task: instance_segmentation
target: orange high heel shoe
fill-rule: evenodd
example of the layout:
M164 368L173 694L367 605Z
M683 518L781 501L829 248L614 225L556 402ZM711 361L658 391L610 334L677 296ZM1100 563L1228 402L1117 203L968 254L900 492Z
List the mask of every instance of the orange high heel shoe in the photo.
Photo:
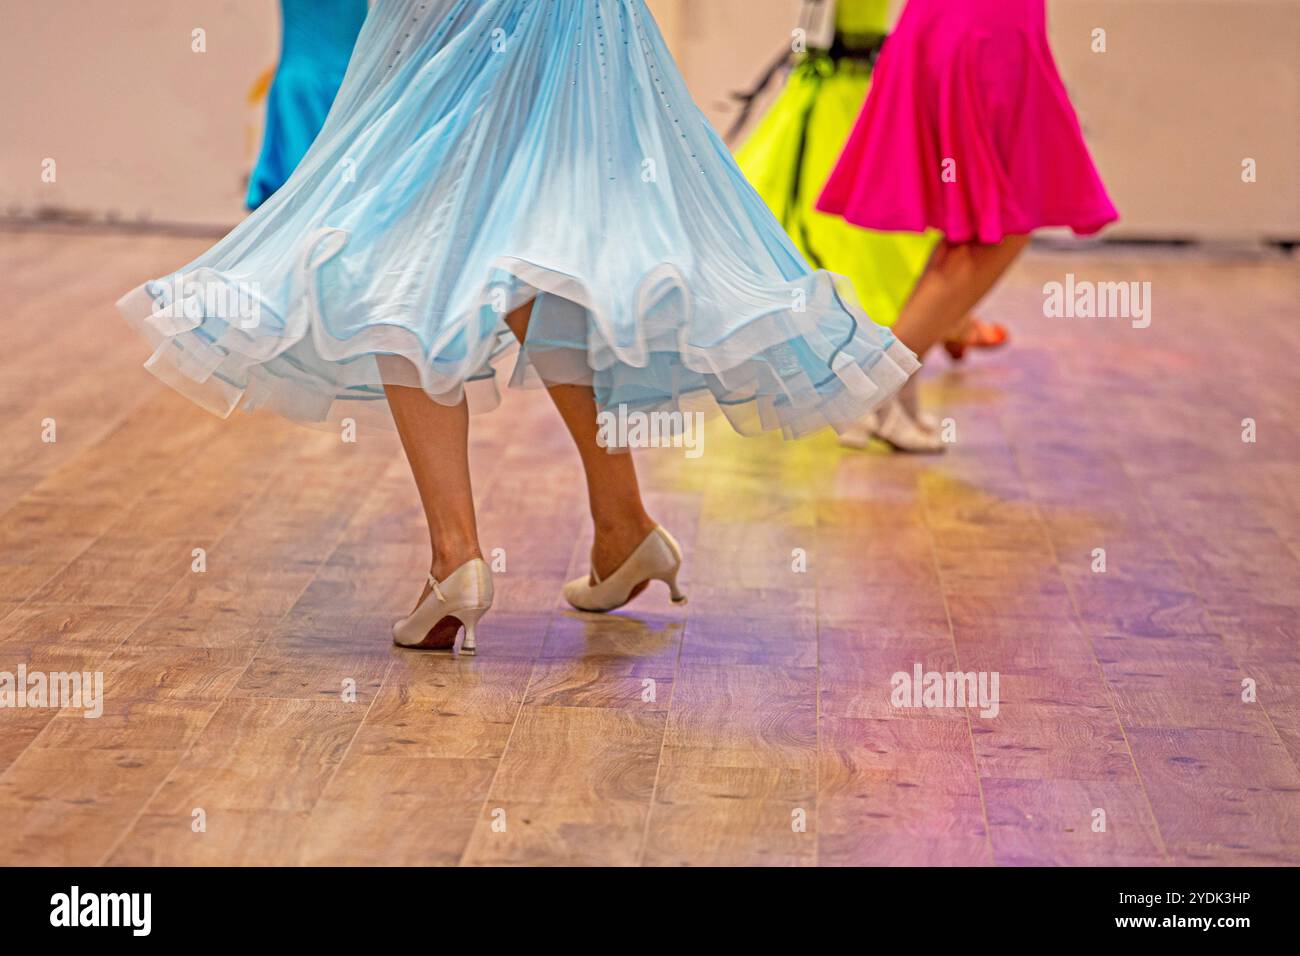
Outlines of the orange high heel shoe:
M959 336L944 342L944 348L954 362L961 361L968 349L993 349L1005 345L1009 338L1008 329L1000 324L986 322L977 318L972 318L965 326Z

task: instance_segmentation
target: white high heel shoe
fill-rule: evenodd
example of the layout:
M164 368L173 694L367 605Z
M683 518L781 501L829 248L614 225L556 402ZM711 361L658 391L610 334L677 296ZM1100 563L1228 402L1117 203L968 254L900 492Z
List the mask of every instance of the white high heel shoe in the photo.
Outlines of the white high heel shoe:
M923 431L938 436L942 427L940 420L935 416L924 411L920 405L919 380L918 375L913 375L897 394L898 400L901 404L904 411Z
M585 576L568 582L562 590L565 598L575 609L594 612L606 612L614 610L629 602L640 587L652 580L660 580L668 585L673 603L681 604L686 602L686 597L678 588L677 579L682 561L681 549L673 537L661 526L657 525L617 570L602 581L593 567L589 578Z
M403 647L453 651L458 630L463 626L465 633L460 653L473 656L476 652L475 627L481 617L490 609L493 598L493 583L489 567L482 558L474 558L462 565L441 582L429 575L431 591L410 616L396 623L392 630L394 643Z
M938 432L925 429L910 416L899 399L894 397L842 432L839 437L840 444L846 447L861 449L868 447L872 438L878 438L897 451L912 453L939 453L945 451L945 444Z

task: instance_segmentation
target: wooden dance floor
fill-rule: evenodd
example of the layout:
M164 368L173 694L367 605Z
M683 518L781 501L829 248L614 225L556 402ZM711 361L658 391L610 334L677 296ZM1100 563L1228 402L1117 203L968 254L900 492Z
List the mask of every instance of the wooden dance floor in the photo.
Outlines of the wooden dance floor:
M427 559L418 501L394 434L362 425L355 443L259 414L221 422L170 392L139 367L148 351L114 312L117 294L198 254L206 240L48 232L0 233L0 436L0 672L103 672L103 716L37 707L0 709L0 862L8 864L1300 864L1300 430L1297 426L1300 279L1293 262L1268 257L1215 260L1184 252L1031 252L983 311L1013 328L1013 345L955 371L940 357L925 373L926 398L955 422L956 442L943 458L842 451L827 434L797 444L735 438L720 419L710 424L702 458L664 449L641 457L651 510L684 544L689 605L674 608L661 587L614 617L583 616L560 605L560 583L585 569L589 538L578 461L542 393L513 393L498 412L475 419L472 453L484 549L504 549L495 608L481 626L479 657L459 659L394 649L388 629L417 597ZM1070 273L1081 279L1152 282L1153 321L1044 318L1042 285ZM915 670L999 674L999 710L893 706L891 676ZM1243 443L1243 419L1254 419L1257 441Z

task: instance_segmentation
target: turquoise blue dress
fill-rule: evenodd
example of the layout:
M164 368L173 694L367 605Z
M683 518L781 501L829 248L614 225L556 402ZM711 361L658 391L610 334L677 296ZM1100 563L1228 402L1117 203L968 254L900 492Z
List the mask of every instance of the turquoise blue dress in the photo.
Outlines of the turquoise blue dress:
M342 82L357 36L367 15L367 0L281 0L282 37L280 58L268 96L266 122L260 154L250 179L246 205L254 210L283 185L308 150L322 126Z
M588 384L603 410L651 413L721 409L743 435L774 429L791 438L828 426L842 428L899 389L918 365L912 354L857 306L850 282L810 267L749 184L691 97L643 0L380 0L372 5L332 110L315 142L286 184L225 238L186 266L128 292L118 306L155 348L145 367L216 414L268 406L298 421L319 422L386 408L384 384L419 387L437 401L483 410L496 404L497 367L508 367L511 384ZM504 320L508 312L533 301L527 342L519 349Z

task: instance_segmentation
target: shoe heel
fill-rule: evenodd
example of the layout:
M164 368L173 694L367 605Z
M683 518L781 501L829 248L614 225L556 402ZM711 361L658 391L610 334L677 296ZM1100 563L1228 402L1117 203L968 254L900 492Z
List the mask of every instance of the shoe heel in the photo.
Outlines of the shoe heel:
M679 567L659 577L669 588L672 603L680 605L687 603L687 596L679 589L677 580L680 567Z
M486 613L489 608L485 606L464 609L456 613L455 617L463 624L465 633L460 646L460 654L467 656L475 656L477 651L476 636L476 626L480 618Z
M676 541L666 530L661 527L657 529L663 549L664 556L671 566L657 577L669 586L672 603L677 604L684 604L687 600L686 596L680 589L677 582L682 563L682 555L680 547Z

